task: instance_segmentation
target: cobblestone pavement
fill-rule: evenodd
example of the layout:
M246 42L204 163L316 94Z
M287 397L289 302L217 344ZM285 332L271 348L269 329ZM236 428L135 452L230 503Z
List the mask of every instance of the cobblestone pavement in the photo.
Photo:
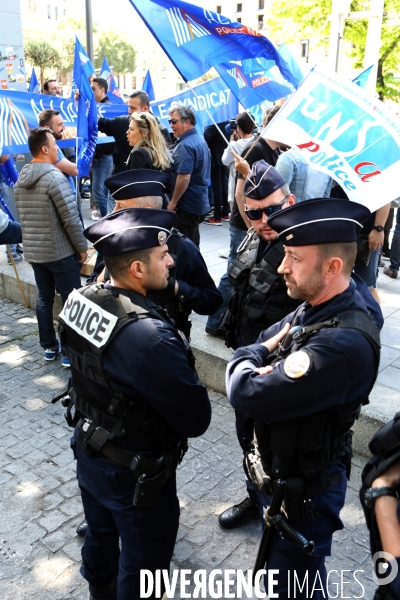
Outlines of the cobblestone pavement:
M70 431L64 419L62 406L50 404L53 393L61 391L68 377L58 360L46 364L38 340L35 313L5 299L0 299L0 464L0 506L1 510L0 541L0 599L5 600L39 599L44 600L88 599L87 585L79 574L81 542L74 530L83 517L74 464L69 446ZM178 471L178 483L181 508L181 521L172 568L199 570L252 568L260 536L260 526L255 523L234 531L222 531L217 524L217 515L228 506L244 498L244 484L239 447L235 435L233 415L226 397L210 391L213 407L213 420L210 428L203 436L190 442L190 449ZM357 496L363 459L355 456L352 476L342 517L346 528L334 535L333 554L327 564L328 570L348 570L343 579L349 582L338 595L332 586L331 597L360 597L372 600L373 592L367 533ZM353 580L353 571L362 570L356 576L365 588L363 596L361 587Z

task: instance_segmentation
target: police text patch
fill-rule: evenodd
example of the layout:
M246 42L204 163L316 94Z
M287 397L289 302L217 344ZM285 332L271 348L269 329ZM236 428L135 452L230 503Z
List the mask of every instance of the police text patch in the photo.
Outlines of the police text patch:
M65 322L69 326L95 346L99 348L107 342L118 320L116 316L102 309L98 305L82 295L78 291L74 290L69 296L64 306L60 316Z

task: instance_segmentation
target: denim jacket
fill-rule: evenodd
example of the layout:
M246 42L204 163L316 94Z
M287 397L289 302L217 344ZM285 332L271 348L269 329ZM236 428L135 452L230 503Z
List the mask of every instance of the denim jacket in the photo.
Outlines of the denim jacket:
M296 196L296 202L298 203L308 199L317 198L329 197L332 184L332 178L320 171L310 167L302 155L301 151L294 147L288 151L280 155L276 165L276 168L281 174L289 185L291 193Z

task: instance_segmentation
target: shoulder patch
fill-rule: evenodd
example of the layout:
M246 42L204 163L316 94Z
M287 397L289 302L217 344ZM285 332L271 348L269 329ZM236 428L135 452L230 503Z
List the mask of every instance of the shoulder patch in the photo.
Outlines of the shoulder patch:
M295 379L303 376L310 371L312 364L312 358L309 352L305 350L299 350L289 355L284 361L283 365L283 369L286 375L290 378Z
M59 316L63 319L66 324L91 343L98 348L102 347L108 340L118 320L116 316L103 309L95 303L81 294L77 290L73 290L69 296Z

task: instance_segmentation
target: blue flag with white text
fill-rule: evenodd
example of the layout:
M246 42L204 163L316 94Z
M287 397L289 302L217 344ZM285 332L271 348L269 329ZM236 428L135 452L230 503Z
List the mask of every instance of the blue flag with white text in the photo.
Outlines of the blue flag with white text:
M82 59L82 47L79 42L78 38L76 38L74 61L74 66L73 81L77 90L79 91L78 104L78 116L77 137L82 138L82 143L79 149L77 160L77 166L79 170L79 176L89 176L90 172L90 167L96 147L98 132L98 125L96 104L93 92L89 80L92 67L89 59L85 60Z
M104 56L102 66L98 77L105 79L108 85L108 97L111 103L119 104L124 103L122 96L118 87L116 84L114 77L108 63L106 56Z
M74 60L72 78L72 84L71 88L73 96L80 87L77 83L79 81L80 83L82 72L85 76L87 80L95 74L95 70L84 48L76 35L75 40Z
M295 85L291 71L287 64L270 41L259 32L240 23L232 21L228 18L212 11L180 0L129 0L182 76L186 81L198 78L215 65L233 60L237 61L256 56L261 56L277 65L284 77Z
M34 67L33 69L32 67L32 72L30 81L29 90L27 90L31 93L40 93L40 85L37 79L37 78Z
M150 101L154 101L155 99L155 95L153 86L149 69L146 74L145 79L142 86L142 91L146 92L149 97Z

